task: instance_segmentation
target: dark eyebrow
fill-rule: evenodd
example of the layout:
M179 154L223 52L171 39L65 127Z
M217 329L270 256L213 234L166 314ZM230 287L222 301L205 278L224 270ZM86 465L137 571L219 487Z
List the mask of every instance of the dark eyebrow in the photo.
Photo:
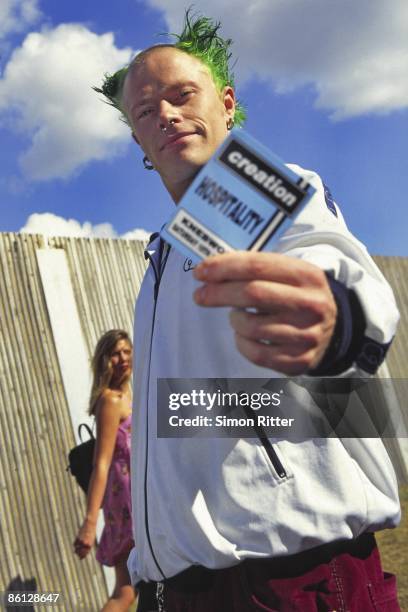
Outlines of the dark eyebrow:
M193 81L181 81L177 83L176 83L170 87L169 88L170 90L179 88L184 87L198 87L197 83Z
M152 98L144 98L132 105L131 109L136 107L140 107L144 105L149 103L151 99Z

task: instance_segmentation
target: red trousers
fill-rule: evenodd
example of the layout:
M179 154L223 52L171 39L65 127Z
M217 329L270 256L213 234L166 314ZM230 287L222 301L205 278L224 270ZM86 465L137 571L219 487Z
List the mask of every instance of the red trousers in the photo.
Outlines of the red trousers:
M395 576L383 573L373 534L366 534L359 539L360 545L354 550L332 554L332 548L322 547L286 558L266 560L249 560L228 569L195 571L192 580L188 570L181 575L164 583L164 608L166 612L251 612L255 611L278 612L400 612L397 597Z

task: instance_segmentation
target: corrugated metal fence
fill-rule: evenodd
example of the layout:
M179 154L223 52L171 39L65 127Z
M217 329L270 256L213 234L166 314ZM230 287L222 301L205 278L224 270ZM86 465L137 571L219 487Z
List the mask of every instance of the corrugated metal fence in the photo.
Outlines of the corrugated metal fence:
M393 378L400 379L408 379L408 257L386 256L375 256L374 259L393 289L400 312L401 316L400 322L397 334L387 356L387 363L390 371Z
M387 355L385 375L393 378L394 388L400 409L400 415L405 427L405 431L408 431L408 412L406 408L407 402L408 378L408 258L393 256L374 256L375 261L392 287L397 302L401 317L396 336ZM388 438L384 442L391 457L400 483L408 483L408 438Z
M39 235L0 234L0 402L0 589L55 591L62 594L63 604L53 609L98 611L107 597L105 582L101 569L93 555L81 562L74 556L72 544L85 510L85 497L66 470L67 452L75 443L72 426L35 251L46 248L65 250L84 337L90 354L98 338L105 330L115 327L123 327L131 332L135 298L144 272L143 242L132 241L64 238L46 239Z

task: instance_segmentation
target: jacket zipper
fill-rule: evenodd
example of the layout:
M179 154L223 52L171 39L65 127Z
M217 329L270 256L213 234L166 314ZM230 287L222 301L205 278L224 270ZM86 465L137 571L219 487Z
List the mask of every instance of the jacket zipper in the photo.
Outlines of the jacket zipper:
M265 432L264 428L256 423L256 419L253 428L257 436L265 450L271 462L276 473L281 480L287 477L287 473L274 448ZM243 406L244 411L248 416L252 418L253 414L251 408L248 406Z
M160 282L170 251L170 247L168 247L162 262L163 249L165 248L160 240L159 253L159 264L157 269L154 260L147 250L145 252L145 258L148 259L153 269L155 278L154 293L154 303L152 320L149 356L147 390L146 435L145 472L144 478L145 522L145 528L150 551L157 568L165 580L166 577L155 555L150 535L148 516L147 487L148 466L149 420L149 403L150 375L152 352L152 347L155 323L155 319Z
M260 441L262 445L266 451L271 462L279 478L283 479L287 477L287 473L280 460L273 446L267 437L259 437Z

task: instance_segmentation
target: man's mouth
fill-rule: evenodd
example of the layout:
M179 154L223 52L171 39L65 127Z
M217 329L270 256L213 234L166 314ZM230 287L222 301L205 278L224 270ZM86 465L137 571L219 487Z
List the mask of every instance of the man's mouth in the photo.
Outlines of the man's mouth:
M168 137L165 143L162 145L161 150L165 149L170 148L175 145L184 143L189 137L196 134L196 132L180 132Z

